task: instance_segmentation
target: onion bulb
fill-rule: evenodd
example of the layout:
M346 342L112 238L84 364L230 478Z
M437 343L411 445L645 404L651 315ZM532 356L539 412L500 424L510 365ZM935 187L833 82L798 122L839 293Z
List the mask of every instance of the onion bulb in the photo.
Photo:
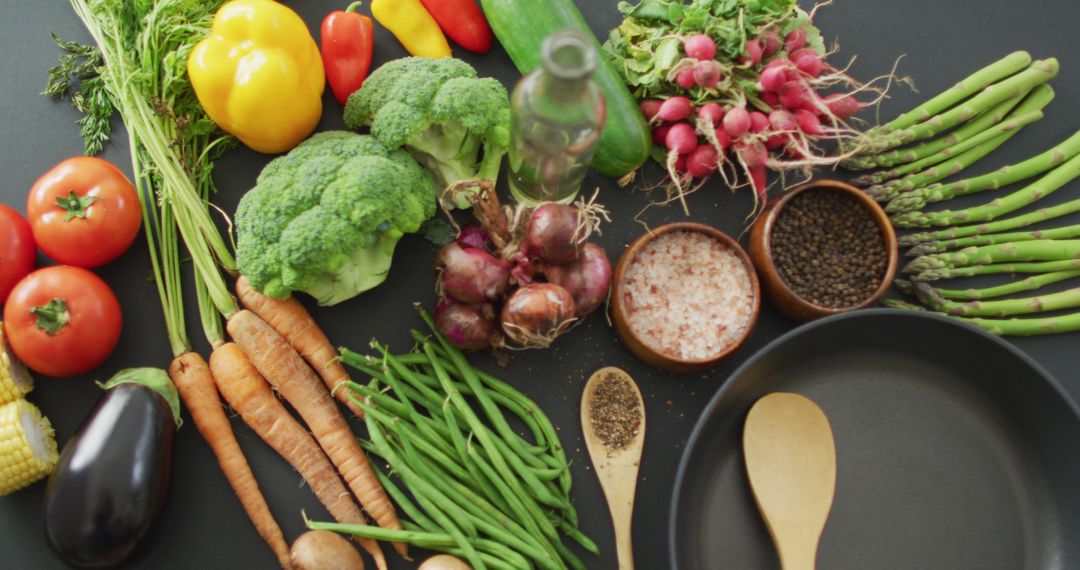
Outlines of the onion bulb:
M561 334L567 331L575 319L575 304L573 296L563 287L550 283L535 283L520 287L510 297L504 306L501 314L502 328L507 337L518 345L528 348L546 348Z

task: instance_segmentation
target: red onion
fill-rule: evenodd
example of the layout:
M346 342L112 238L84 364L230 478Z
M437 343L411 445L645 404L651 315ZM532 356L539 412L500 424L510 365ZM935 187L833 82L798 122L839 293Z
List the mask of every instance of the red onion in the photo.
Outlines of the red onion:
M535 283L518 288L508 299L501 313L502 328L507 337L518 345L529 348L547 348L557 336L568 330L573 322L576 308L573 296L563 287L550 283Z
M443 292L459 301L467 303L476 303L498 299L504 294L509 285L510 263L499 259L484 250L476 248L465 248L454 242L444 247L438 254L436 266L441 269L441 287Z
M479 350L493 346L496 334L496 329L492 318L483 314L488 311L493 317L493 311L488 305L486 309L475 306L452 302L447 304L445 299L437 305L434 317L437 330L453 344L464 350Z
M463 247L481 249L486 249L490 243L490 237L488 233L482 226L476 225L471 225L462 229L455 241Z
M580 251L583 230L581 212L578 208L568 205L546 203L533 210L526 232L524 246L527 253L547 263L568 263L577 259Z
M589 314L606 301L609 293L612 270L611 264L603 248L593 243L587 243L583 249L580 259L570 264L555 266L550 266L545 269L545 275L550 282L566 289L574 299L576 316L583 317ZM713 150L713 168L717 167ZM704 144L701 148L712 148Z

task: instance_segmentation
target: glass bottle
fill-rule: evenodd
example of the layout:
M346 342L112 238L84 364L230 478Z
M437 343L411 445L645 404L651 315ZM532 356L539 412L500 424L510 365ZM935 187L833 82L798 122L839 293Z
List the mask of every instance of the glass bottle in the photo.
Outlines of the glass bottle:
M576 29L556 32L545 40L541 53L542 67L521 79L510 98L512 107L509 185L513 196L519 201L529 203L550 201L562 203L571 203L579 192L604 125L606 113L604 96L592 78L599 57L593 39Z

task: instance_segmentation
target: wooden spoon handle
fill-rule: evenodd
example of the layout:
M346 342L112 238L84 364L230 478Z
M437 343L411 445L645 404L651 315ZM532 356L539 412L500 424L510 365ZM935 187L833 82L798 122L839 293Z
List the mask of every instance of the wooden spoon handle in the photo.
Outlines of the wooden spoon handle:
M777 541L777 548L782 570L815 570L816 562L817 540L808 538L805 540L785 540Z
M631 495L631 499L624 501L620 504L609 501L609 506L612 514L616 545L619 570L634 570L634 559L632 543L632 522L633 500Z

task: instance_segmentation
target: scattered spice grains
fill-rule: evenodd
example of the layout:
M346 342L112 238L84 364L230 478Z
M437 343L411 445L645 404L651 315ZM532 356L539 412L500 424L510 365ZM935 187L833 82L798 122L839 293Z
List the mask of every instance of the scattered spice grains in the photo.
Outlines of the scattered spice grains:
M634 387L630 385L631 380L611 371L606 371L592 391L589 403L591 427L605 447L609 455L628 446L636 437L641 426L642 414L642 404Z
M886 271L887 254L882 233L870 211L851 196L831 190L808 190L792 198L778 216L770 235L770 247L776 267L782 279L797 295L814 304L830 308L842 308L857 305L872 296L880 285Z
M694 231L673 231L652 239L638 252L627 270L623 286L623 301L626 308L627 323L644 344L655 350L677 358L699 360L715 356L742 338L752 316L755 300L749 272L742 259L722 242L708 235Z

